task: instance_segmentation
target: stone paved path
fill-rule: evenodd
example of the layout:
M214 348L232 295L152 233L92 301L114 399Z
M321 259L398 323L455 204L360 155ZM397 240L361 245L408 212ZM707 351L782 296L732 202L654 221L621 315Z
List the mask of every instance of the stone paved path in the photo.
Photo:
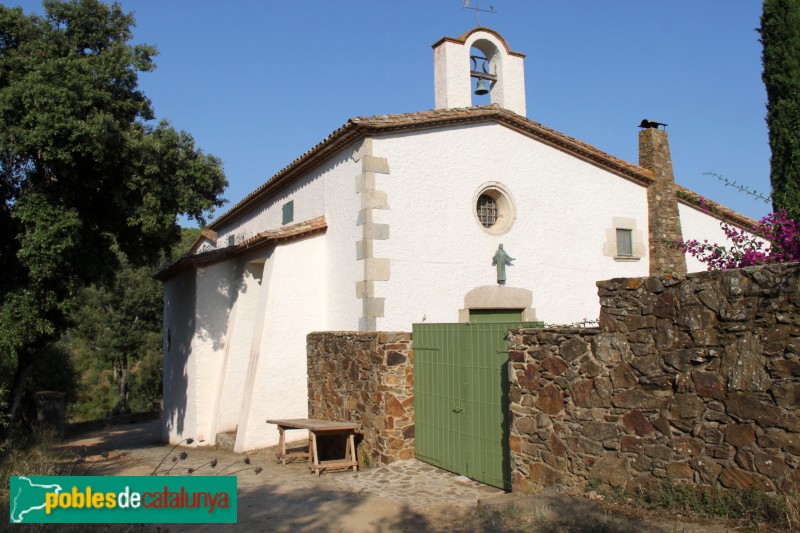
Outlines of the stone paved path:
M397 503L412 505L419 508L433 507L441 505L453 505L474 507L479 499L498 494L503 494L502 490L482 484L432 466L414 459L395 462L387 466L360 471L355 475L350 474L338 475L334 478L337 484L357 493L370 493Z

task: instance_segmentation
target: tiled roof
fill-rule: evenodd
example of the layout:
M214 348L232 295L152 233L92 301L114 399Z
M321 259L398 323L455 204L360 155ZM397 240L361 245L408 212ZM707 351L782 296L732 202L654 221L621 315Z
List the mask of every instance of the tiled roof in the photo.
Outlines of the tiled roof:
M566 135L494 104L485 106L451 109L441 109L401 114L380 115L353 118L332 133L328 137L295 160L209 225L210 229L217 230L244 215L253 207L285 185L323 162L343 148L365 137L404 132L487 122L495 122L548 145L647 187L654 179L652 172L631 163L624 161L575 138ZM706 199L706 204L713 207L717 217L745 227L755 223L751 219ZM692 192L679 186L681 200L690 205L700 208L699 196Z
M158 272L155 276L158 280L165 281L189 269L226 260L244 255L280 243L297 240L324 233L328 227L324 215L313 219L276 230L262 232L236 245L197 254L191 251L172 264ZM196 250L197 245L192 249Z

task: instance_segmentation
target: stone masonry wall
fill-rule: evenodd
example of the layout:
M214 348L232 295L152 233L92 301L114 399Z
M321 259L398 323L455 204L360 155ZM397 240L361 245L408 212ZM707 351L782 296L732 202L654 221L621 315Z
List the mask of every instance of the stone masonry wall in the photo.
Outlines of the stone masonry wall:
M511 423L510 440L513 486L516 491L531 485L582 488L590 479L634 491L663 479L729 488L753 488L783 492L800 491L800 272L798 263L683 275L603 281L598 283L601 305L600 328L589 330L516 330L510 335L511 383Z
M384 465L400 459L411 459L414 455L413 354L411 346L411 333L389 332L318 332L307 336L309 417L340 421L352 421L360 424L363 438L356 448L360 464L373 466Z

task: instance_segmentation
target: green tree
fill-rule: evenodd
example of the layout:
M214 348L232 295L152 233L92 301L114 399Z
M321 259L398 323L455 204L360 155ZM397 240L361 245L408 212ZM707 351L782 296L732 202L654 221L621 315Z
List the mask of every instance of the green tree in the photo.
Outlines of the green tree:
M771 180L773 208L776 213L784 208L793 220L800 220L800 0L764 0L760 31L763 48L763 78L768 96L767 119L771 152Z
M161 347L163 323L163 286L153 277L159 267L137 267L131 264L123 254L119 253L120 271L111 284L104 286L93 284L81 290L76 311L71 317L74 324L67 332L63 344L71 355L72 364L76 371L77 399L79 404L71 407L72 414L82 418L97 418L137 410L156 410L162 396ZM200 234L200 229L183 228L181 240L163 262L168 263L187 252ZM112 395L108 385L113 385L115 390Z
M176 217L179 213L204 224L204 214L223 203L219 197L227 183L219 160L195 148L191 135L176 131L165 122L149 125L154 115L149 101L138 88L138 73L153 70L154 47L130 44L133 16L123 12L118 4L107 5L97 0L45 0L43 17L0 5L0 147L0 326L0 354L4 380L11 383L10 415L15 416L27 376L43 349L64 330L82 286L95 282L108 285L120 267L118 250L135 266L157 261L181 236Z
M119 254L120 271L112 283L106 286L92 285L82 290L79 299L79 304L73 317L76 325L73 332L87 340L90 357L113 371L113 381L117 388L116 411L129 412L130 372L132 363L152 353L160 353L162 321L162 291L157 281L152 278L153 269L146 267L132 267L124 255Z

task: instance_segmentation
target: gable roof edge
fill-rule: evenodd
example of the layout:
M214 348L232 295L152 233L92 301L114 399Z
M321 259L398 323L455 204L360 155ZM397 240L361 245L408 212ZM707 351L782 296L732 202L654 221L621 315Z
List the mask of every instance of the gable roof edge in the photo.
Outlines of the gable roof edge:
M577 157L589 163L607 170L646 187L654 181L653 172L620 159L583 142L546 127L540 124L518 115L510 113L498 122L529 137L561 151Z
M593 146L493 104L494 105L452 109L441 109L393 115L381 115L351 118L341 127L289 164L210 224L209 229L216 230L246 215L253 206L297 177L323 163L340 150L366 137L410 131L489 122L497 123L629 180L646 187L653 183L654 177L651 171L613 156ZM676 184L681 201L703 211L703 203L714 206L713 216L732 223L745 229L753 226L754 220L714 202L701 198L697 193Z
M679 202L698 210L723 222L729 223L747 231L751 231L759 223L751 218L714 201L708 199L691 190L676 184L676 193Z
M432 48L437 48L442 42L451 42L464 45L471 34L481 31L492 34L496 38L502 43L506 51L510 55L525 58L527 54L512 51L504 38L496 31L490 28L478 26L455 38L446 36L441 38L432 45Z
M189 252L170 265L162 269L154 275L155 279L164 282L190 269L239 257L262 249L271 246L315 236L327 232L327 223L324 215L277 230L269 230L261 232L250 238L236 245L197 254Z

